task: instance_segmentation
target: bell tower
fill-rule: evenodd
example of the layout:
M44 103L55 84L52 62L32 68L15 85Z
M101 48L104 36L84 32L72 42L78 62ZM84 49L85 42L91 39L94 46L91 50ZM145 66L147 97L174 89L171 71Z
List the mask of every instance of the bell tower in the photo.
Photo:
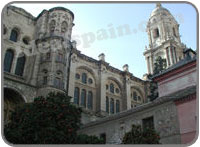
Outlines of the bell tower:
M148 21L146 29L147 35L148 33L149 46L145 48L144 55L146 59L148 71L148 74L153 74L155 61L159 56L164 59L166 60L166 62L167 68L176 63L181 59L183 58L183 50L184 46L181 42L179 31L179 25L175 19L170 12L159 3L157 3L155 8L152 12Z

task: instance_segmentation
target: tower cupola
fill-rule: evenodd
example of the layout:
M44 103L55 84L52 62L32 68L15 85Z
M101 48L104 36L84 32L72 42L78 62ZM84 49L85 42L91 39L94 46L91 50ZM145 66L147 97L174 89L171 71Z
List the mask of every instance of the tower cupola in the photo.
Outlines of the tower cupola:
M148 73L149 73L153 74L154 68L154 64L157 58L160 57L166 60L166 62L167 68L177 62L182 58L183 58L183 44L181 43L179 31L179 25L178 23L170 12L170 11L165 8L159 3L157 3L155 8L150 15L150 17L147 23L146 31L148 35L149 45L149 46L145 48L144 56L145 56L147 61Z

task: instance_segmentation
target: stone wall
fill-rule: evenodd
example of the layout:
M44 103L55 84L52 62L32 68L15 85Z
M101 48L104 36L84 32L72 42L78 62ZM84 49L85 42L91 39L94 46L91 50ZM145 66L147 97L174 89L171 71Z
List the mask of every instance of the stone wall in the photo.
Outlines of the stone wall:
M25 102L32 102L36 96L37 92L37 88L35 86L25 83L26 82L22 79L20 79L20 78L13 75L7 74L9 73L4 73L4 88L8 88L18 92L23 98Z
M197 78L197 74L195 66L194 68L185 70L180 73L177 72L175 75L158 82L158 86L159 96L164 96L179 90L184 89L188 87L196 85L197 83L196 84Z
M121 143L121 141L126 131L127 132L131 130L131 128L132 124L141 125L142 125L142 120L146 118L151 117L153 116L154 122L154 127L159 134L160 134L161 138L160 142L163 144L177 144L181 143L180 140L179 128L177 116L176 107L173 101L169 102L168 102L152 107L152 106L156 104L150 103L146 104L130 110L108 117L92 123L87 124L78 132L81 133L85 133L91 135L95 135L99 136L102 132L106 134L106 142L109 144L113 144L113 143L117 144Z

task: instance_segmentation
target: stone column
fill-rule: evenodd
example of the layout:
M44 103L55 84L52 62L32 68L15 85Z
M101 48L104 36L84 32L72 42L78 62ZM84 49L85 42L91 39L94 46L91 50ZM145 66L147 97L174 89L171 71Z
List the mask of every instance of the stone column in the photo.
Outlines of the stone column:
M148 56L151 58L149 58L150 60L150 73L153 74L153 56L152 55Z
M149 57L150 56L146 57L147 66L148 72L148 74L151 73L150 68L150 64Z
M69 81L68 94L70 97L71 95L73 99L74 96L74 92L75 84L75 77L77 65L78 63L76 62L78 62L76 58L78 57L72 55L71 65L70 70ZM71 99L72 102L74 100L72 99Z
M126 110L127 110L128 104L128 98L127 94L128 96L127 90L128 92L127 88L128 90L129 77L127 72L125 72L123 76L123 81L122 85L121 89L122 87L121 92L121 96L123 99L122 103L122 107L121 111Z
M177 58L176 49L177 48L173 47L174 55L175 61L174 59L175 63L177 62Z
M152 41L151 32L152 31L148 30L149 42L150 45L152 45Z
M171 59L172 63L171 61L172 65L174 64L174 60L173 47L171 45L170 48Z
M126 93L127 99L127 108L125 109L131 109L131 93L130 89L131 89L130 85L127 81L126 84L126 91L127 95Z
M38 52L35 56L35 63L33 73L33 75L31 80L31 84L36 85L37 84L38 70L39 72L40 58L41 56Z
M169 53L168 50L169 52L168 46L165 51L166 51L167 64L167 66L171 66L170 65Z
M10 73L15 74L16 65L17 63L18 53L17 51L14 55L13 61L11 66L11 70Z
M116 100L117 99L113 98L114 102L114 115L116 112Z
M100 90L99 89L100 94L99 92L100 98L100 110L106 112L106 86L105 85L107 77L106 76L104 73L104 71L100 70L100 82L99 80Z
M50 71L49 76L50 82L49 80L50 85L54 85L55 71L54 72L55 69L54 64L55 66L56 55L56 51L52 51L51 54L52 54L52 58L51 67L49 73Z

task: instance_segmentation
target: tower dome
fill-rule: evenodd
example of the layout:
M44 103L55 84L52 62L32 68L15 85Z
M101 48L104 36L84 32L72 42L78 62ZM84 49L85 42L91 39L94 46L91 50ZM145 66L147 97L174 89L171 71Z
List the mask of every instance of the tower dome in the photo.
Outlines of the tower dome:
M152 17L160 14L163 15L171 15L171 14L166 8L162 7L162 6L159 2L158 4L157 2L156 7L152 12L150 16Z

